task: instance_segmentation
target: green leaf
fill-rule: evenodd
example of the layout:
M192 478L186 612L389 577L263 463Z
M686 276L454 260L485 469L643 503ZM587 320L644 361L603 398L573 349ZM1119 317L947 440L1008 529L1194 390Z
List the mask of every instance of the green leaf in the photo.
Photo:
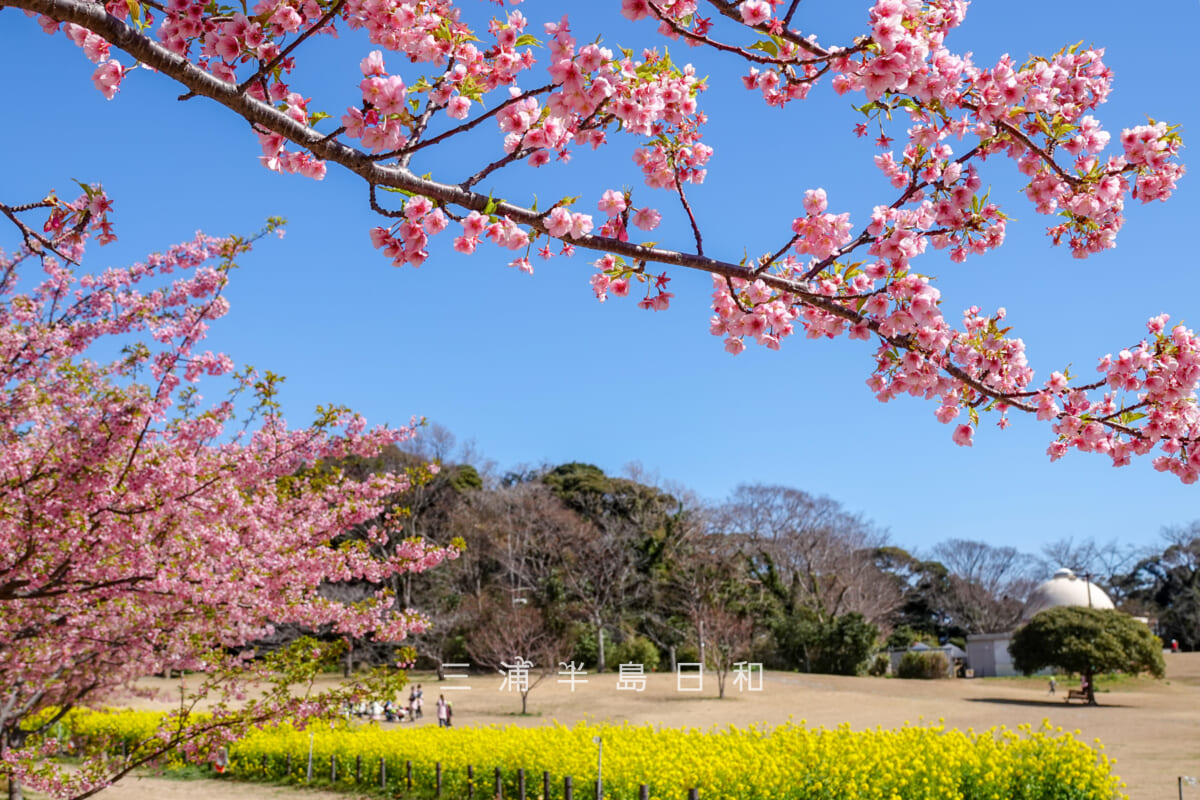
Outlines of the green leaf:
M325 112L318 111L309 115L309 125L312 126L324 119L330 118L332 116Z
M541 46L541 42L536 37L531 34L526 33L517 38L514 44L515 47L537 46Z
M131 18L132 18L139 29L142 28L142 17L140 4L135 0L126 0L126 4Z
M769 40L765 40L754 43L749 49L754 50L759 50L767 53L773 57L778 57L778 48L775 43Z

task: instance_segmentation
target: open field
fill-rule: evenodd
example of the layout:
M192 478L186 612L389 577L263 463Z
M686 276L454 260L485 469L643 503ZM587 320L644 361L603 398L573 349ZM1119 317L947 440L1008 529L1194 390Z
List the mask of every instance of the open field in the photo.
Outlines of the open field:
M1058 698L1048 698L1043 680L992 680L924 681L767 673L762 692L739 692L730 685L725 700L717 700L715 677L707 675L702 693L677 692L674 674L651 674L645 693L616 690L617 675L587 675L588 683L576 685L574 693L553 674L533 690L528 701L532 716L519 717L520 696L499 689L501 676L475 676L443 685L470 685L470 689L444 693L454 703L455 725L496 724L538 725L553 719L566 723L581 720L647 722L670 727L710 727L714 725L806 721L808 725L832 727L848 722L855 729L944 720L947 727L983 729L996 725L1040 724L1043 719L1069 730L1078 730L1086 741L1100 740L1117 761L1116 772L1125 780L1131 800L1175 798L1177 775L1200 775L1200 653L1167 654L1167 680L1124 681L1100 696L1098 709L1062 701L1068 682L1060 682ZM217 800L273 800L296 795L289 790L224 782L177 782L158 779L126 780L103 795L111 800L150 800L195 797ZM424 685L426 715L412 725L435 725L433 707L439 692L437 681L419 673L413 678ZM1185 800L1200 800L1200 788L1185 787ZM335 795L313 792L302 795L313 800L327 800Z

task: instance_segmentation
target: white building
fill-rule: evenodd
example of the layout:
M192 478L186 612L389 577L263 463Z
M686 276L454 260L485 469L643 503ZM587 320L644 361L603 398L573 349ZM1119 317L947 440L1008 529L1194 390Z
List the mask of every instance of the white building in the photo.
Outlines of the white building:
M1067 606L1089 607L1101 609L1114 609L1114 604L1105 592L1087 579L1078 577L1070 570L1065 568L1057 571L1051 579L1038 586L1030 595L1022 614L1022 622L1026 622L1039 612L1051 608ZM1011 676L1018 674L1014 669L1008 650L1013 633L974 634L967 637L967 661L975 677Z

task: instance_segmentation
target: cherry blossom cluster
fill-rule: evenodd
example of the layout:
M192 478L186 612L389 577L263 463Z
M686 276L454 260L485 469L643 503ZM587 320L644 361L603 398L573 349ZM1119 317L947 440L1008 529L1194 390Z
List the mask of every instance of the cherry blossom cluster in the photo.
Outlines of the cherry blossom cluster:
M362 418L341 407L319 408L310 428L289 428L278 409L276 376L235 370L228 356L199 349L209 324L229 308L222 294L234 258L246 253L252 240L198 236L130 266L77 277L64 259L81 260L89 237L107 240L109 201L100 188L89 187L77 201L33 204L47 212L42 234L0 259L0 419L0 627L0 769L33 787L59 792L76 784L38 766L38 749L22 749L23 724L46 708L67 709L82 699L101 701L147 674L173 669L215 671L234 694L251 676L229 648L242 648L283 622L397 643L427 623L384 591L354 606L326 599L317 590L326 582L357 580L383 585L390 575L429 569L458 551L411 540L388 548L386 558L342 537L354 527L370 545L386 541L395 497L409 486L408 475L379 475L353 481L336 466L343 459L371 456L414 435L415 427L369 428ZM231 381L236 394L251 395L258 425L239 434L231 429L241 404L227 399L205 407L197 391L215 377ZM118 340L123 354L108 363L94 359ZM39 259L45 275L37 283L20 268ZM317 713L320 702L307 711L281 699L275 712ZM104 782L103 764L86 779Z
M1180 139L1176 130L1159 121L1122 132L1123 155L1103 156L1111 138L1092 113L1109 95L1112 77L1098 49L1072 48L1019 65L1005 55L992 69L981 69L945 48L945 35L962 21L966 3L881 0L870 9L871 40L848 49L820 47L813 36L802 39L774 16L781 4L751 0L738 6L743 24L771 36L741 50L711 38L712 22L695 14L695 5L629 1L622 8L629 19L657 18L664 32L739 53L753 64L743 83L774 106L805 95L822 73L832 72L837 93L862 91L869 101L860 109L882 127L878 142L885 150L892 140L882 129L898 110L913 120L901 154L886 150L874 160L901 195L895 204L879 206L856 238L846 214L828 214L824 193L810 190L805 197L805 215L793 221L793 252L812 257L805 268L778 256L762 261L759 280L714 278L713 333L726 338L726 349L740 353L745 335L773 349L791 330L791 320L779 313L780 302L792 306L807 336L879 337L877 368L869 383L883 401L902 392L941 400L936 416L948 424L967 408L972 419L954 429L954 440L969 446L981 407L999 411L1001 427L1009 424L1005 413L1015 405L1057 420L1066 411L1025 405L1021 399L1033 378L1020 339L1009 339L998 325L1003 313L983 318L975 307L966 313L963 330L953 331L941 317L936 290L910 271L910 262L932 244L959 262L1002 245L1008 219L997 204L981 194L980 160L992 154L1007 155L1030 180L1025 192L1040 213L1062 216L1048 231L1055 243L1066 242L1077 258L1111 247L1123 222L1124 198L1166 199L1184 171L1177 161ZM1110 438L1131 435L1110 424L1119 414L1109 408L1109 415L1089 429ZM1088 450L1087 440L1059 429L1055 454L1070 446ZM876 261L849 268L841 259L864 244ZM977 144L955 152L952 142L970 135ZM1114 409L1148 402L1137 397ZM836 311L820 298L840 299ZM1059 152L1071 158L1059 164Z
M1054 430L1060 438L1047 450L1053 460L1061 456L1070 448L1107 454L1118 467L1129 463L1131 455L1144 455L1158 448L1163 454L1154 459L1155 469L1171 472L1190 485L1200 479L1200 416L1195 397L1200 384L1200 340L1193 331L1181 325L1168 328L1169 315L1161 314L1146 323L1151 338L1100 360L1097 369L1103 376L1104 386L1111 390L1095 401L1082 391L1070 389L1062 373L1055 373L1038 396L1039 416L1055 420ZM1133 394L1137 403L1118 405L1118 394ZM1116 419L1125 429L1103 426L1102 421ZM1138 423L1136 437L1128 427Z
M427 249L430 236L442 232L450 223L445 214L426 197L418 196L406 201L403 211L403 219L390 228L379 227L372 229L370 234L373 245L391 259L394 266L410 264L418 268L429 256Z
M609 293L620 298L630 295L631 283L635 281L645 285L645 293L638 303L639 308L656 311L667 310L674 295L666 290L671 278L665 273L654 275L646 272L644 268L634 265L629 265L623 258L607 254L595 262L594 266L600 271L592 276L591 283L595 296L601 302L605 302Z

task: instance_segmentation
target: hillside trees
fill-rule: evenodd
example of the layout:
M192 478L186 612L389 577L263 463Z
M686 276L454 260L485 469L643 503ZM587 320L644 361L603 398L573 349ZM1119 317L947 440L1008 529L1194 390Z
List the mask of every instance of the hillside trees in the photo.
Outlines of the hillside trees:
M949 590L944 596L947 614L968 633L986 633L1012 630L1021 618L1025 600L1037 583L1043 569L1037 559L1010 546L997 546L974 540L952 539L935 546L933 556L946 568L949 578Z
M843 657L822 657L839 649L838 642L845 641L842 618L852 614L861 623L872 625L887 618L901 602L899 588L883 578L873 556L887 538L858 516L849 513L833 500L782 486L744 485L737 487L715 516L717 529L737 542L749 574L773 598L772 628L789 666L799 666L808 671L845 663Z
M884 546L875 551L873 558L882 576L901 597L900 605L889 616L887 622L898 635L897 644L903 646L922 636L939 643L954 638L965 638L970 631L962 625L962 620L955 618L949 607L949 598L952 591L952 579L946 566L935 560L924 560L897 546Z
M859 34L834 42L804 5L763 2L626 0L619 8L629 20L659 27L664 48L622 54L561 19L535 27L515 8L489 24L471 26L461 3L266 0L239 13L194 2L63 0L3 0L36 16L45 32L64 32L98 63L92 82L111 99L140 64L247 121L261 144L266 168L320 180L335 165L360 178L380 224L370 232L374 245L395 266L425 263L439 235L462 254L495 246L515 252L510 267L532 272L531 255L592 251L592 289L599 299L637 294L642 308L664 310L672 303L669 269L701 270L713 280L711 331L735 354L752 342L777 349L792 336L863 339L876 355L868 386L881 401L908 394L934 402L955 443L968 447L981 420L1020 412L1049 423L1052 460L1072 450L1099 453L1119 465L1150 455L1156 468L1191 483L1200 477L1200 414L1194 396L1200 373L1200 342L1191 330L1159 314L1100 359L1096 380L1059 371L1037 381L1003 309L944 313L933 279L917 270L927 250L946 250L953 265L1000 248L1013 217L987 189L994 176L1017 176L1035 213L1049 217L1049 239L1081 259L1114 247L1128 201L1166 200L1182 175L1179 131L1155 120L1110 134L1095 115L1114 85L1101 49L1077 45L1020 62L1007 55L980 65L953 50L953 36L968 11L963 0L877 0L864 9ZM757 214L754 204L719 201L720 215L697 211L713 150L706 140L705 81L664 54L666 44L680 40L720 54L746 88L786 115L813 93L833 90L865 115L854 133L874 136L880 152L867 155L889 183L867 217L839 209L836 192L803 184L804 159L826 155L789 151L770 162L781 183L795 186L791 224L770 242L727 243L729 216ZM512 168L600 148L619 136L634 137L637 169L625 181L615 172L608 188L539 208ZM360 31L346 56L362 71L342 91L311 92L300 69L315 34ZM689 237L669 244L638 241L666 215L676 216ZM438 160L449 147L470 157Z
M1159 633L1166 642L1174 638L1184 650L1200 650L1200 523L1193 522L1188 525L1165 529L1163 537L1166 545L1161 552L1148 554L1139 561L1128 574L1117 580L1118 585L1125 595L1128 605L1157 618Z
M619 615L647 607L657 570L680 543L684 510L677 499L655 488L627 479L610 477L594 466L574 463L556 467L544 476L543 481L565 505L579 515L587 526L563 530L571 536L554 543L562 561L561 574L568 596L586 612L597 638L597 670L603 673L607 666L604 639L605 625Z

